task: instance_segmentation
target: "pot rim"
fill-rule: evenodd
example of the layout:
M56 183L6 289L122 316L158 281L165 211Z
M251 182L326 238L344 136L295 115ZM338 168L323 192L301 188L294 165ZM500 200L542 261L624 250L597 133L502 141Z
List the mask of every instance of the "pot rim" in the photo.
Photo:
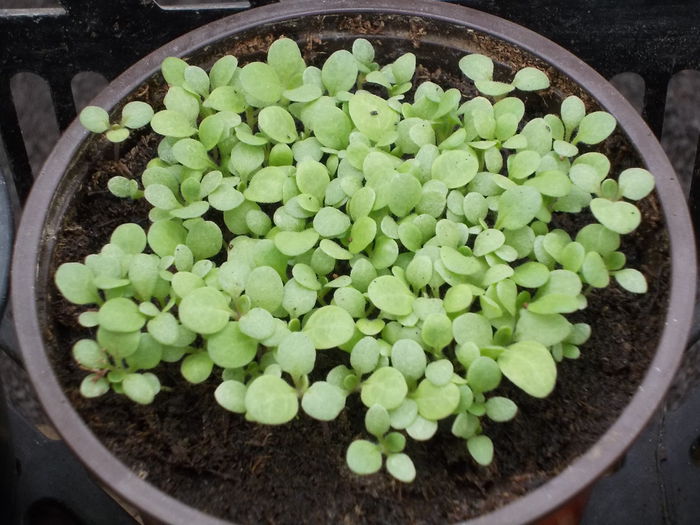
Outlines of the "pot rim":
M669 303L664 326L654 358L638 390L617 420L589 450L540 487L493 511L468 521L473 525L528 522L552 512L601 476L624 452L645 426L661 402L680 363L693 312L696 274L695 247L692 228L685 200L672 167L660 145L646 124L626 100L600 75L578 58L551 41L519 25L473 9L430 0L285 0L280 4L271 4L232 15L205 25L172 41L142 59L113 81L90 103L110 109L159 69L160 62L168 56L183 56L258 25L279 22L303 16L351 13L382 13L421 17L456 24L485 33L519 46L567 75L598 101L601 107L615 116L620 127L634 145L647 169L653 173L670 239L671 273ZM44 224L53 195L78 148L88 135L76 119L63 134L47 160L28 198L25 209L16 237L12 279L12 301L19 341L32 383L50 418L69 446L98 478L126 500L153 517L166 523L194 523L219 524L228 523L186 505L139 478L95 437L69 402L53 373L44 345L36 300L39 249L44 237Z

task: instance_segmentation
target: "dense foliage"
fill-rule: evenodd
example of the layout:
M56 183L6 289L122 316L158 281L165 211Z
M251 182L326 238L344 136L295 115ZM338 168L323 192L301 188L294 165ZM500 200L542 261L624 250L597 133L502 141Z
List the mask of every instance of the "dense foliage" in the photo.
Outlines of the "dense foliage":
M405 449L406 438L428 441L446 418L478 464L490 464L494 446L481 427L483 417L500 423L516 416L516 403L496 393L503 377L533 397L545 397L555 388L557 361L578 357L591 329L564 316L587 306L586 290L608 286L612 277L630 292L646 292L644 275L626 267L619 236L635 230L642 216L633 202L651 193L655 181L648 171L636 168L611 175L609 159L589 146L605 141L617 125L611 115L598 111L587 114L583 102L573 95L562 102L560 114L525 120L526 106L510 92L547 90L550 82L544 72L528 67L517 72L510 83L493 80L493 62L475 53L462 58L459 67L483 95L466 100L461 92L423 81L409 100L416 63L411 52L380 68L370 42L359 38L351 49L334 52L320 68L306 65L295 42L282 38L271 45L266 61L239 66L235 56L221 57L208 73L179 59L166 58L161 69L169 86L163 108L155 112L144 102L127 103L116 125L102 108L88 107L80 115L84 126L116 143L127 139L130 129L148 124L163 137L155 157L137 181L115 176L108 187L119 198L144 198L151 204L149 229L127 223L116 228L105 248L80 262L62 264L55 283L69 302L97 306L80 314L79 323L94 333L73 346L74 359L89 373L80 386L83 396L97 397L111 390L146 405L159 393L158 364L179 362L183 377L195 384L220 376L214 399L224 408L263 424L284 424L300 412L322 421L334 420L345 408L347 396L360 395L368 438L353 440L347 451L348 467L358 474L376 473L383 464L395 478L410 483L417 473ZM597 221L570 233L549 226L554 213L577 213L589 208ZM323 373L315 367L318 352L339 348L337 366Z

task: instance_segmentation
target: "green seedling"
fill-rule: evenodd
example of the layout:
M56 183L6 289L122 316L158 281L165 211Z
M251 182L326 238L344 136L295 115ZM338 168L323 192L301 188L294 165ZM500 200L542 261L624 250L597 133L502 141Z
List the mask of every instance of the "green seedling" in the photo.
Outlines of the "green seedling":
M154 114L152 107L147 103L140 101L134 101L128 103L122 108L120 122L110 123L109 114L102 108L95 106L88 106L83 109L79 115L79 119L81 123L85 128L94 133L104 133L106 138L111 142L118 143L122 142L128 138L130 131L136 129L146 126L151 120Z
M529 67L496 81L491 59L472 53L458 64L482 95L465 101L459 91L423 81L409 101L417 59L410 52L384 67L376 63L373 45L359 38L351 49L334 52L319 68L306 64L295 42L282 38L271 45L266 60L239 67L236 57L224 56L207 72L178 58L166 58L161 69L170 89L157 113L140 101L125 105L120 124L110 124L106 111L91 106L81 113L81 123L116 143L147 122L162 138L155 156L137 180L113 179L108 187L118 197L143 198L151 205L148 227L121 224L98 254L59 266L54 279L65 299L88 308L78 318L87 335L73 346L74 359L87 373L79 391L88 398L115 392L145 405L161 391L157 375L160 363L179 363L182 376L192 384L220 381L213 398L225 409L262 424L281 425L303 414L321 421L336 420L350 396L359 396L367 431L349 444L346 460L351 471L365 476L385 468L395 479L409 483L418 475L406 449L406 440L431 440L443 420L477 463L486 466L494 459L494 444L484 432L484 417L499 424L517 416L517 404L497 393L504 379L535 398L547 397L555 387L558 362L579 357L592 329L585 323L572 323L566 316L586 307L589 290L608 286L612 280L631 293L644 293L648 287L643 273L627 267L620 239L638 226L642 216L634 203L653 191L654 177L641 167L615 174L608 158L592 149L615 131L614 117L599 111L589 112L578 97L565 98L558 113L527 120L525 104L511 93L550 89L546 73ZM596 222L569 232L550 227L553 215L590 210ZM335 366L323 378L316 367L319 353L338 347Z

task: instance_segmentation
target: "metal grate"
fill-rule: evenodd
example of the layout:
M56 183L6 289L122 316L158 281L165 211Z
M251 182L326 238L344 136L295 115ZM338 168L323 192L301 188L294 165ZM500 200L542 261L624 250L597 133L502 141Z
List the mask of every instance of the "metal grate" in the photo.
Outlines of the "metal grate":
M54 103L56 132L66 128L86 100L79 88L85 76L99 74L109 81L148 53L193 28L238 11L269 3L273 0L191 2L183 6L183 0L63 0L43 1L13 0L14 6L32 4L30 9L6 9L7 0L0 0L0 213L9 209L2 199L7 182L17 213L32 186L33 174L28 147L30 137L23 138L21 121L15 100L17 75L31 74L46 82L46 95ZM503 0L455 0L451 3L461 4L511 20L544 35L580 57L607 78L626 76L628 81L614 84L631 89L630 94L657 137L673 141L675 136L664 129L667 95L673 77L684 70L700 70L700 6L696 0L633 0L570 2L535 0L526 3ZM696 503L697 469L693 483L683 485L696 468L689 457L673 470L660 459L664 446L687 447L685 440L696 439L700 429L684 424L693 412L690 408L700 406L700 398L696 393L683 411L657 420L629 454L627 463L617 474L599 484L600 489L588 509L585 523L696 522L699 511L682 499L683 494ZM131 523L130 519L94 487L65 446L38 435L14 409L9 410L16 444L16 455L28 469L46 467L32 458L45 458L56 481L76 489L58 494L50 485L34 482L26 471L17 486L24 515L43 498L56 498L79 513L79 518L88 523ZM700 148L694 153L699 132L685 133L682 147L689 159L687 184L700 179ZM8 252L12 226L0 226L0 308L4 300L3 252ZM700 182L690 188L691 206L695 224L700 226ZM9 334L7 321L0 331L0 341L5 348L13 346ZM674 109L688 120L692 112Z
M60 6L37 9L0 9L0 35L3 52L0 56L0 135L7 151L10 172L20 201L24 201L32 183L31 169L9 83L17 73L30 71L48 82L59 128L64 129L76 115L76 108L71 85L75 76L86 71L98 73L111 80L140 58L179 35L207 22L238 11L271 2L267 0L240 1L182 6L170 0L164 8L152 0L114 0L107 2L84 0L60 0ZM673 2L621 0L614 3L596 1L585 4L544 0L529 1L526 9L517 3L492 0L457 0L453 2L482 10L519 23L555 41L587 62L607 78L629 71L638 72L645 84L643 114L657 137L661 137L668 85L674 74L685 69L700 70L699 46L700 20L697 3L691 0Z
M0 33L2 52L0 59L0 135L8 153L9 167L20 201L24 201L31 187L32 177L28 158L11 92L10 82L15 74L28 71L36 74L48 82L59 128L64 130L77 114L71 86L73 78L79 73L87 71L96 72L111 80L148 53L178 36L203 24L232 13L269 2L255 0L230 2L224 7L216 3L189 9L175 7L163 8L152 0L112 0L108 2L85 0L60 0L61 7L43 8L32 10L0 9Z

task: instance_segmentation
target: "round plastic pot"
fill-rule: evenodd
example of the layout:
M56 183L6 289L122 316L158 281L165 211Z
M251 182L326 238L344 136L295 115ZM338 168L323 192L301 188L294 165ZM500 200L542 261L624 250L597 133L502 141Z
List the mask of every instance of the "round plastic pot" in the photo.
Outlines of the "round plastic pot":
M655 175L658 194L670 239L671 271L668 309L656 354L638 391L610 429L588 451L544 485L490 513L477 518L469 523L521 523L537 520L552 513L599 478L630 445L660 404L679 364L690 324L695 290L695 258L693 236L686 205L670 163L649 129L625 99L591 68L552 42L512 23L467 8L431 1L369 0L285 2L261 7L211 23L178 39L147 56L114 81L92 103L116 111L126 98L157 73L160 62L168 56L180 56L208 68L223 52L238 54L243 60L262 58L266 43L282 35L322 48L323 54L348 45L359 36L371 39L383 52L413 51L420 62L456 69L456 61L467 52L482 52L508 67L537 66L547 69L555 91L581 96L590 107L598 107L613 114L639 162ZM90 139L78 123L71 124L49 158L27 202L15 249L12 298L20 342L29 374L46 411L70 447L105 485L155 520L171 524L206 524L220 522L170 497L136 476L98 441L71 406L52 371L42 327L47 326L48 290L53 286L49 268L56 232L75 192L87 174L79 162ZM248 48L255 52L246 56Z

